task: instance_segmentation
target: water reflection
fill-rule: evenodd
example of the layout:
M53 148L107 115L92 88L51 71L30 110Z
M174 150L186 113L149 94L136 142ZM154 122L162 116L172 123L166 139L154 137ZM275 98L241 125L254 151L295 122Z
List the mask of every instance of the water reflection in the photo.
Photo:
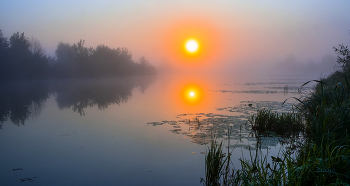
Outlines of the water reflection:
M24 125L25 121L30 117L34 117L40 114L42 109L45 107L45 103L49 96L49 88L45 82L40 82L23 81L19 82L5 82L1 83L0 90L0 128L3 123L9 119L16 125Z
M180 134L184 135L194 143L201 145L209 144L213 136L224 139L230 138L232 140L248 140L252 146L245 144L241 144L235 147L243 147L247 149L253 150L257 140L249 134L251 134L250 125L247 125L247 121L251 114L255 114L258 109L269 108L275 111L288 111L291 109L292 103L285 103L283 106L281 102L271 101L260 101L256 102L252 101L242 101L240 105L234 107L218 108L216 110L226 110L233 113L235 115L228 115L209 113L197 113L181 114L177 116L178 120L172 121L149 122L148 124L153 126L164 125L169 125L173 126L172 133ZM279 140L266 138L261 148L267 148L267 146L276 146L278 141ZM229 129L231 133L228 133Z
M188 84L190 85L187 85L183 88L181 93L181 97L184 102L189 105L195 105L201 102L203 98L203 91L198 85L192 84Z
M85 115L84 109L90 107L96 106L102 110L113 104L118 104L125 103L131 99L133 90L137 88L143 94L151 84L155 82L155 76L148 76L146 77L139 77L104 79L85 79L50 81L36 81L14 82L3 82L0 86L0 128L4 122L10 119L15 125L23 125L31 117L39 116L46 102L51 95L54 95L58 106L61 109L72 108L73 111L78 113L81 115Z
M77 112L81 115L85 115L84 109L90 107L97 106L99 110L104 110L109 106L115 104L125 103L131 99L133 89L138 88L140 92L144 93L147 89L150 84L155 81L154 77L149 77L145 78L139 78L105 79L81 80L67 81L59 82L56 86L56 101L60 109L68 108L72 108L73 112Z
M179 104L173 103L174 107L181 108L175 120L167 121L168 120L148 122L147 124L152 126L169 125L173 127L169 132L182 135L198 145L202 145L210 143L213 135L218 138L236 140L235 142L244 141L244 143L237 143L234 147L242 147L246 149L254 150L257 143L256 138L251 136L251 127L247 122L251 115L256 114L259 109L267 108L277 112L289 112L293 110L292 103L288 102L282 104L287 97L285 95L298 97L307 93L313 86L307 86L300 87L303 83L299 80L289 79L282 81L271 81L256 83L232 84L219 84L216 86L203 84L211 80L205 79L198 81L194 84L182 86L182 91L181 98L186 104ZM263 149L269 146L276 146L278 143L278 138L266 137L259 142ZM191 104L192 98L196 93L196 88L200 90L201 94L206 94L195 104ZM227 106L233 104L235 99L243 100L232 106ZM186 77L178 82L186 82L189 78ZM210 111L207 107L215 108L215 111ZM216 104L221 106L216 108ZM207 101L211 101L210 105ZM202 87L208 87L209 89ZM222 107L224 105L227 107Z
M201 111L199 112L204 112L208 111L213 110L213 104L218 102L218 98L214 96L215 92L208 92L215 84L214 80L209 77L204 76L186 75L181 76L177 76L169 81L168 82L169 87L166 90L166 96L168 99L167 105L171 106L171 112L178 113L191 113Z

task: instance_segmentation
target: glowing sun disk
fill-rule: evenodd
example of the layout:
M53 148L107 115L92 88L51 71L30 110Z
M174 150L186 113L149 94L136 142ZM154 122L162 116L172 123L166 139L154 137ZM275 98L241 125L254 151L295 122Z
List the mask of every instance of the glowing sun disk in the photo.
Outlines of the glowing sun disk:
M194 96L194 92L190 92L190 96Z
M192 53L197 51L198 49L198 45L197 41L196 41L192 39L192 40L187 41L186 43L186 47L187 51L191 52Z

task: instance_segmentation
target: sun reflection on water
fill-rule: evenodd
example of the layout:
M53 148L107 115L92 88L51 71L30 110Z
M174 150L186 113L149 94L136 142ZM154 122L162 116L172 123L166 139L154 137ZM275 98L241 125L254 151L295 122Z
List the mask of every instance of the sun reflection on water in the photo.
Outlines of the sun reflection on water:
M202 101L203 97L203 91L199 86L192 84L185 86L182 90L181 95L182 99L186 104L191 105L196 105L200 103Z

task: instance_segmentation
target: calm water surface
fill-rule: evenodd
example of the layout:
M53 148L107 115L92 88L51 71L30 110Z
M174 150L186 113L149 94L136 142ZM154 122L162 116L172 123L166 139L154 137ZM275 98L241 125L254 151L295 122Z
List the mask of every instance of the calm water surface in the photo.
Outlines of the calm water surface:
M204 159L207 146L213 133L227 144L227 130L231 130L230 142L233 155L238 160L233 163L239 168L238 159L253 150L256 143L255 139L249 136L250 131L243 128L248 117L259 109L265 107L278 111L291 109L292 99L282 106L282 102L289 97L297 96L310 90L311 86L299 87L305 82L315 78L308 76L263 76L253 80L235 80L181 75L183 76L170 76L73 80L45 81L2 82L0 92L0 120L1 124L0 135L0 185L200 185L199 181L204 175ZM280 147L276 138L266 138L262 148L272 154L277 154Z

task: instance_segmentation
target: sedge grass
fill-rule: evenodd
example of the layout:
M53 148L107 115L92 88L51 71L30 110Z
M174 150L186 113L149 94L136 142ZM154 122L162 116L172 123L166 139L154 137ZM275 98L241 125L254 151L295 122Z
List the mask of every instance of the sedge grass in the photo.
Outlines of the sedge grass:
M345 87L340 83L332 86L317 80L318 84L314 92L302 99L297 99L301 103L295 108L299 108L296 113L279 114L266 109L258 111L257 115L251 117L252 130L259 132L273 131L281 135L288 133L305 130L305 139L294 154L288 151L282 153L280 157L271 157L272 162L267 162L268 156L257 153L250 154L250 159L240 159L241 165L241 169L232 169L227 172L227 168L212 172L216 177L212 175L215 185L308 185L350 185L350 104L348 80L346 79L342 81L347 83ZM217 158L223 162L216 164L223 168L223 164L228 165L228 157L224 158ZM213 152L217 152L217 150L222 148L221 144L212 143ZM224 183L214 181L226 174L227 181Z
M294 135L304 131L305 126L304 128L303 120L301 114L293 112L284 113L280 113L274 112L268 109L261 109L263 110L258 110L256 115L252 115L249 121L252 125L252 127L253 131L257 132L260 134L269 131L275 132L277 134L283 136L288 136L294 134Z
M208 148L208 151L205 157L205 181L202 177L201 182L206 186L217 186L228 183L227 182L229 171L230 155L226 156L223 152L222 147L222 142L219 144L217 144L216 140L212 140L210 148Z

